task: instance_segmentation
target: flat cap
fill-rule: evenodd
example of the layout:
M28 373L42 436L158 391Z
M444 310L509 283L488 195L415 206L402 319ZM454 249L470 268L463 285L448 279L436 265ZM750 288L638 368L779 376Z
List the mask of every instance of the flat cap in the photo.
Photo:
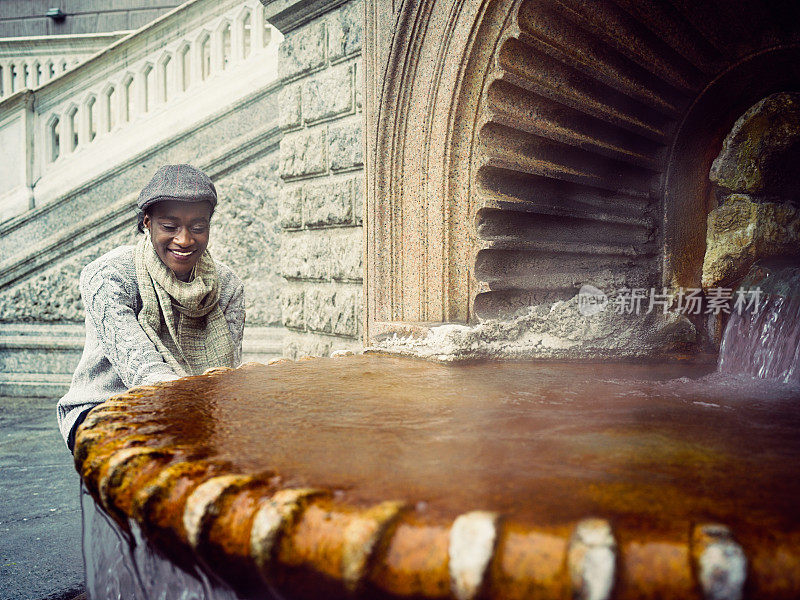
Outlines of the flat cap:
M186 164L166 165L159 168L153 177L140 193L137 204L140 210L144 211L150 206L162 200L174 200L192 202L206 201L210 203L213 209L217 203L217 194L214 184L206 174L194 166Z

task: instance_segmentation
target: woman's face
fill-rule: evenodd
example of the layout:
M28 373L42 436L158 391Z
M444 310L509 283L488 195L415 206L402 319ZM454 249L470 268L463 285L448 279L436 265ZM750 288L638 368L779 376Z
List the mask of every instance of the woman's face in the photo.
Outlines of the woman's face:
M211 206L207 201L193 202L166 200L156 203L144 217L143 224L148 229L154 249L162 262L182 281L188 281L193 268L205 251L209 241L209 233Z

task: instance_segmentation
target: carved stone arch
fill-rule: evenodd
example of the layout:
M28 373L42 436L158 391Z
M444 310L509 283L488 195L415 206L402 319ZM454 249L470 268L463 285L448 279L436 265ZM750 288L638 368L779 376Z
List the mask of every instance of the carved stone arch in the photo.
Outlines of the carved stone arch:
M379 2L367 7L366 57L367 203L365 216L366 244L367 336L378 334L386 322L465 321L470 317L470 296L474 289L467 257L475 239L469 216L469 170L471 139L477 115L477 103L492 52L515 1L481 2L477 0L462 0L455 2L403 1L392 21L386 21L385 5Z
M737 1L715 8L715 3L636 2L632 0L464 0L456 2L405 0L388 20L389 0L367 1L367 167L366 260L367 336L382 332L386 321L457 321L506 314L523 306L573 296L584 282L612 290L624 286L689 285L703 259L706 201L686 167L698 163L704 178L719 147L710 148L742 110L777 87L795 86L792 46L800 40L800 9L790 2ZM754 86L746 101L725 97L725 92ZM728 72L734 72L738 87L723 83ZM715 112L711 98L723 103Z

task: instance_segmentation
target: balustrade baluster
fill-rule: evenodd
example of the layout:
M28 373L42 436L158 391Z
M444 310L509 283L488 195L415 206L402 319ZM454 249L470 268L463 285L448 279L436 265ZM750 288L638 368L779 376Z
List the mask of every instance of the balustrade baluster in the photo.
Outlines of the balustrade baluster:
M265 33L266 21L264 13L264 8L259 1L253 11L251 28L252 32L252 41L253 49L256 51L260 50L265 47L268 42L265 38Z
M224 53L223 30L226 24L222 23L218 27L213 33L210 40L211 64L211 72L218 73L224 69Z
M166 103L170 96L170 91L171 83L174 78L170 76L173 69L173 63L171 54L165 53L159 60L156 80L157 88L157 98L159 103Z
M176 72L176 89L182 92L188 90L192 80L192 71L191 48L189 42L184 42L177 51Z
M0 65L0 96L7 96L11 94L12 85L11 78L11 72L9 63L4 63Z
M251 9L247 8L242 14L239 31L241 36L239 46L241 50L241 56L244 61L249 57L252 50L252 24L253 22Z
M192 79L196 81L205 81L210 74L211 68L211 50L210 35L207 31L203 31L197 39L195 43L196 49L196 57L197 67L195 71L198 75Z

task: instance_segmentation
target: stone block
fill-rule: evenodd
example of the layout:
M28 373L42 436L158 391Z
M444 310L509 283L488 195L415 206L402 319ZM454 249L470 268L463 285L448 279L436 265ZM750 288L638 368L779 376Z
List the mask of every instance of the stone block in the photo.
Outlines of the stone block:
M322 66L325 61L325 45L326 32L324 22L320 21L301 28L288 34L281 44L279 51L279 76L283 79L290 78Z
M287 178L318 175L324 173L326 169L326 127L321 127L310 130L292 133L287 135L281 140L280 147L281 174L283 178Z
M328 23L328 50L330 60L334 61L340 58L354 54L361 51L363 31L364 9L362 0L355 0L348 3L340 9L331 14Z
M363 279L363 232L361 228L347 228L344 235L333 238L330 243L332 247L330 273L331 278L336 279L359 281Z
M352 223L353 207L353 185L351 179L341 181L310 184L305 187L304 196L305 224L309 227L319 227Z
M302 227L303 186L296 185L296 186L281 189L279 196L279 209L280 223L281 227L285 229L298 228Z
M757 259L800 254L800 209L788 203L754 202L748 195L735 194L727 198L724 204L709 213L708 220L706 251L703 264L702 283L705 289L717 287L731 287L737 285Z
M305 327L304 310L304 304L305 294L302 289L284 289L281 295L282 305L282 319L284 327L301 329Z
M713 163L710 173L711 180L729 191L787 197L794 196L800 182L800 178L795 167L800 152L800 92L783 92L771 95L754 105L738 119L723 143L723 149Z
M302 109L306 121L310 122L351 112L353 108L353 65L342 64L325 70L303 81L302 88Z
M312 335L304 335L295 333L291 333L285 338L283 350L283 356L294 360L298 358L309 356L324 357L330 356L333 340L318 336Z
M283 236L279 258L281 274L288 279L326 280L341 280L362 281L363 274L362 229L355 227L324 231L305 231L288 233Z
M282 276L289 279L296 279L305 277L307 270L305 257L301 250L305 249L305 245L298 239L298 234L292 233L283 236L279 252L279 268Z
M331 169L335 171L357 167L363 165L362 135L361 117L357 117L344 123L329 127L328 138L328 145Z
M358 331L356 314L357 298L358 289L349 289L354 286L345 285L333 287L328 286L316 288L308 291L306 295L306 324L309 330L325 333L353 337L357 335Z
M302 122L301 101L301 85L299 83L287 85L280 91L278 107L279 111L279 126L282 130L300 126Z

